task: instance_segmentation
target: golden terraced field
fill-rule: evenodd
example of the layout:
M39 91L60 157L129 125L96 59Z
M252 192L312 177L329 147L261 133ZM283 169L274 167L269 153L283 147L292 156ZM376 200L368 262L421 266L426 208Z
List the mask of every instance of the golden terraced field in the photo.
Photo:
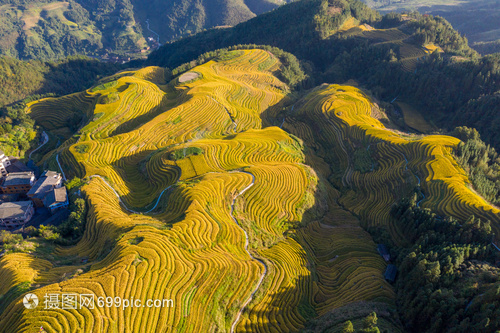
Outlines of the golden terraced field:
M399 230L394 226L389 214L391 205L419 185L425 197L420 203L422 207L431 209L444 216L452 216L462 221L473 215L484 220L490 220L495 233L499 235L500 228L499 209L492 206L473 191L465 172L457 163L452 155L452 149L460 142L456 138L440 135L431 135L422 137L405 135L386 128L380 121L371 116L377 108L366 94L354 87L335 85L322 85L298 102L290 118L299 119L285 122L284 128L301 138L327 160L339 161L330 165L337 176L337 184L344 188L340 202L351 211L360 217L365 226L382 226L388 228L395 241L404 243L404 238ZM352 153L360 149L369 151L376 163L369 171L363 173L355 169ZM327 146L332 148L325 152L318 148ZM312 131L319 134L315 136L309 135Z
M130 299L171 299L174 306L161 308L132 308L96 307L92 309L44 309L43 304L34 310L24 309L21 298L15 299L0 316L0 327L10 332L32 332L42 327L48 332L231 332L296 332L309 320L352 302L371 301L386 307L394 306L394 292L382 275L386 264L376 251L376 246L355 216L338 205L343 195L327 181L331 167L311 151L305 154L302 140L269 123L293 100L286 95L289 89L273 74L280 69L280 61L268 52L261 50L234 51L234 59L223 61L213 60L190 70L199 74L197 79L181 83L163 68L153 67L122 72L103 81L101 85L78 94L42 100L29 104L29 112L39 125L68 139L41 160L53 166L56 155L67 177L77 176L89 180L83 191L90 207L84 236L76 246L55 248L52 262L39 260L28 254L4 256L0 261L0 274L6 283L1 292L23 282L29 282L42 301L45 294L79 293ZM296 121L301 135L313 136L310 125ZM65 259L80 262L79 258L88 258L89 262L81 265L61 264ZM312 115L323 106L319 103L307 108Z
M171 77L170 71L157 67L124 71L103 80L99 86L77 94L31 102L28 110L38 124L66 141L40 161L55 167L57 157L67 177L77 176L88 180L83 189L89 208L85 234L76 246L58 247L44 260L29 254L7 254L0 259L1 294L9 295L9 290L28 286L43 301L46 294L78 293L125 299L172 299L172 307L102 307L74 309L45 309L42 304L34 310L24 309L21 297L11 297L0 317L0 327L7 332L33 332L42 327L48 332L296 332L310 320L350 304L375 304L383 312L394 307L394 290L382 277L386 266L366 228L385 227L396 243L407 243L404 236L390 216L390 206L418 186L425 197L418 204L464 221L471 215L490 220L496 233L500 235L499 212L471 190L466 173L458 166L451 153L459 140L448 136L415 136L388 129L374 116L381 113L366 94L352 86L321 85L297 100L288 95L289 88L275 76L281 65L273 54L262 50L240 50L224 61L213 60L192 69L189 82ZM287 113L281 128L269 125L283 119L283 110ZM354 157L364 155L364 163Z
M190 81L172 79L169 71L158 66L120 72L85 92L32 102L28 111L40 126L66 140L41 161L55 167L57 156L66 175L87 179L83 191L90 207L84 237L73 247L56 247L48 261L29 254L9 254L0 258L1 295L16 287L29 285L42 300L45 294L81 293L104 297L172 300L174 306L161 308L134 307L122 308L104 307L73 309L24 309L21 296L12 300L0 317L0 326L7 332L32 332L42 327L48 332L296 332L310 320L350 304L375 304L383 312L394 307L394 290L382 277L386 266L366 228L384 227L398 245L407 241L389 214L392 204L419 187L424 196L418 205L463 220L472 215L491 221L496 234L500 234L499 212L471 190L467 176L452 157L452 150L460 141L449 136L415 136L389 129L374 117L381 112L366 94L353 86L321 85L297 100L288 95L289 88L275 76L281 65L273 54L262 50L239 50L227 61L212 60L191 70ZM287 113L281 128L269 125L283 119L283 110ZM76 265L63 262L79 262L86 257L90 262ZM364 163L355 157L365 155Z

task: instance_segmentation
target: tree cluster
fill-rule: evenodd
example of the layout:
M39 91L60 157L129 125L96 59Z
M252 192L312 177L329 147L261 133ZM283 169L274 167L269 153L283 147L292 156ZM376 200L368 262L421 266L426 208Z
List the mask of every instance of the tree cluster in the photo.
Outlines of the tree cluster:
M462 223L450 217L444 218L438 216L427 209L423 209L417 206L417 194L412 198L403 200L392 208L392 215L412 245L406 248L395 248L399 254L397 261L399 271L396 286L398 306L403 323L408 330L414 332L468 332L472 330L484 332L494 332L500 328L500 279L498 275L500 271L494 264L497 255L494 248L490 243L494 237L489 221L482 221L472 216L466 221Z
M452 134L462 140L454 151L457 160L468 174L474 188L480 195L488 201L496 205L500 205L500 159L495 149L489 145L485 144L480 138L479 132L475 129L464 127L457 127Z

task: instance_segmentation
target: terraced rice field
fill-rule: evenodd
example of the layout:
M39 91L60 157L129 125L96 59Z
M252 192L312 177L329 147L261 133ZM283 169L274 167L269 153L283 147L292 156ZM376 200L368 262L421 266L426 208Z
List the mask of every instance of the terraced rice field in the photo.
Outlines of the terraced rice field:
M44 159L58 158L67 177L77 176L89 180L83 189L89 205L87 225L83 238L76 246L55 248L54 263L35 261L31 255L4 257L0 263L0 275L6 280L5 289L25 281L31 282L35 295L77 293L91 294L97 297L120 297L126 299L171 299L174 306L161 308L133 307L124 308L106 307L71 309L24 309L21 297L14 299L0 317L0 327L13 332L31 332L42 327L49 332L229 332L234 325L234 332L291 332L299 330L308 320L351 302L372 301L386 308L394 305L393 289L383 280L384 261L376 252L375 245L356 217L339 206L340 193L326 181L331 171L327 163L315 154L305 154L302 140L277 127L266 126L289 102L286 85L271 73L281 68L278 59L263 50L244 50L239 57L228 61L210 61L193 69L200 77L182 84L175 78L169 82L164 69L156 67L118 73L98 86L76 95L30 103L30 112L40 125L53 132L66 134L68 139ZM60 259L70 258L78 263L84 257L90 261L83 265L60 265ZM291 119L306 136L315 136L307 124ZM72 129L67 126L68 118L82 118ZM332 140L343 133L339 130L330 134ZM17 269L13 263L20 259L25 263Z
M31 254L9 254L0 259L1 294L8 295L10 290L31 285L36 295L78 293L125 299L166 299L172 302L170 307L103 307L71 309L24 309L21 296L12 297L0 317L0 327L13 332L30 332L43 327L48 332L296 332L308 321L350 304L372 304L386 312L395 306L393 289L382 277L386 266L365 227L385 227L396 243L406 243L405 237L388 214L392 204L419 186L425 197L419 205L464 220L471 215L492 221L496 234L500 236L499 211L470 190L467 176L450 154L459 141L448 136L413 136L387 129L372 114L381 113L366 94L353 86L321 85L298 101L286 96L288 88L272 74L281 67L276 57L262 50L245 50L236 58L226 61L210 61L191 70L201 76L181 83L163 68L153 67L119 73L82 93L30 103L29 110L39 125L66 140L40 162L54 163L56 155L67 177L77 176L89 180L82 190L90 207L84 236L75 247L56 247L50 261L37 259ZM370 156L372 165L367 172L355 169L352 156L361 149ZM275 122L280 119L280 128L267 125ZM80 264L82 258L88 258L88 263ZM283 106L288 112L283 119Z
M339 30L341 34L347 37L354 37L367 39L375 45L385 45L389 44L395 51L399 53L399 61L402 68L406 71L411 72L415 71L418 62L423 60L425 56L431 53L436 49L440 50L439 46L432 44L428 44L424 47L420 47L409 42L407 40L409 36L397 28L383 29L367 29L365 25L362 25L353 27L349 26L351 28Z
M399 107L402 112L406 125L412 129L422 133L428 133L437 129L427 122L420 112L409 104L402 102L396 102L397 106Z
M377 120L371 117L372 110L375 106L371 103L369 97L354 87L334 85L324 85L305 97L295 109L295 116L301 119L303 126L283 126L290 132L309 141L312 147L329 145L333 151L323 152L324 158L336 162L331 165L339 185L348 188L339 200L343 205L360 217L365 226L386 227L396 241L405 242L404 238L400 231L392 224L389 212L391 205L412 190L416 186L420 186L426 198L419 204L425 208L430 208L444 216L452 216L460 220L465 220L472 215L491 222L496 234L500 231L499 210L491 205L471 190L470 183L464 170L457 164L452 155L452 149L460 142L456 138L439 135L432 135L421 138L402 135L386 128ZM353 169L353 161L349 158L356 149L365 149L368 146L378 164L370 172L362 173ZM313 137L306 133L312 130L319 135Z

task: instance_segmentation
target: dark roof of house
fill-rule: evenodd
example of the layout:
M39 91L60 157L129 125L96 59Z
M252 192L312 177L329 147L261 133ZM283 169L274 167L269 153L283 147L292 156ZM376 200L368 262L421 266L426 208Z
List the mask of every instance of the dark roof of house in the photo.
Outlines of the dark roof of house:
M26 172L30 172L33 171L33 170L26 166L26 165L19 161L13 161L10 166L7 166L6 170L10 173Z
M385 279L391 282L394 282L397 272L397 268L395 265L391 264L389 264L386 269L384 276Z
M61 202L66 202L67 198L67 194L66 187L62 186L64 187L57 188L49 192L45 198L44 203L46 207L48 207L54 204L63 203Z
M62 179L60 174L56 172L52 171L45 171L39 179L33 186L27 194L31 197L42 199L44 199L47 194L52 190L54 186L61 182Z
M35 177L39 178L40 174L40 171L39 167L37 167L33 160L30 159L26 165L27 167L33 171L34 171L35 175Z
M19 172L9 173L6 177L3 185L4 187L8 186L21 185L29 185L31 182L31 178L34 177L34 173L31 171L27 172Z
M13 194L0 194L0 203L7 202L14 202L18 200L19 194L15 193L11 193Z
M21 201L17 202L8 202L0 204L0 219L5 219L9 218L11 219L20 218L24 217L25 213L30 206L32 206L32 202L30 201Z
M389 253L385 245L383 244L378 244L377 249L379 253L383 256L385 255L389 255Z

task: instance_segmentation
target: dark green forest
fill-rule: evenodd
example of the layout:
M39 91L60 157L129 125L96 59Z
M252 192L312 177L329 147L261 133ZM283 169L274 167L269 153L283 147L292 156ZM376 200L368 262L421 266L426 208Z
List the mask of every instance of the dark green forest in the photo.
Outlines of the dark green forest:
M452 134L461 140L454 153L458 161L467 172L472 183L473 188L484 198L495 205L500 205L500 159L498 154L494 148L484 143L481 139L477 130L465 127L457 127Z
M411 332L495 332L500 326L500 270L494 263L500 258L499 253L490 243L493 237L489 221L482 221L472 216L466 221L462 223L449 217L445 218L436 215L429 210L417 206L417 193L410 199L404 199L392 208L392 214L403 232L412 245L404 248L392 247L392 253L397 255L396 261L399 269L397 281L395 285L398 305L401 320L406 329Z

